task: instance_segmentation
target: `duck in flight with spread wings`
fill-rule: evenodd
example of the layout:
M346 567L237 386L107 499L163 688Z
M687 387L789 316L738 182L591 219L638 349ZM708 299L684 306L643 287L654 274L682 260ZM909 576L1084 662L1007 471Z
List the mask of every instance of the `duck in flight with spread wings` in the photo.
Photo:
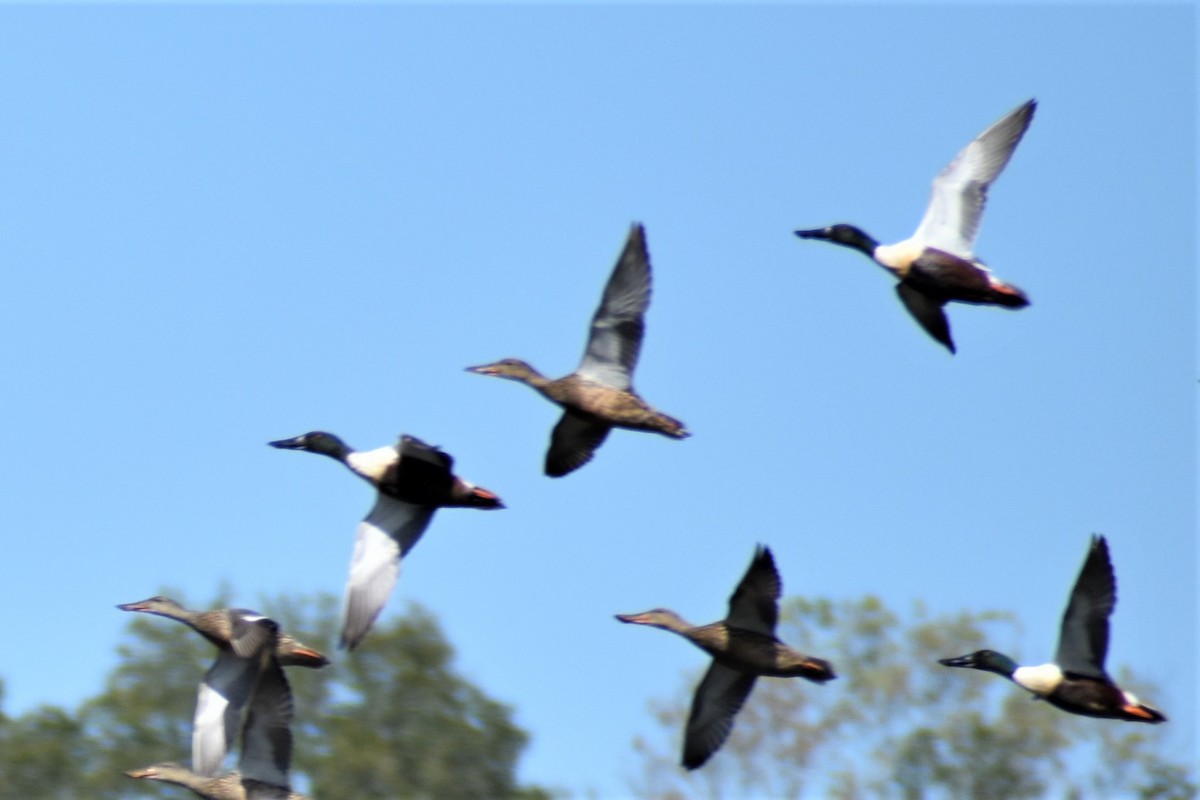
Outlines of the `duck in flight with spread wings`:
M981 650L964 656L938 660L944 666L968 668L992 672L1003 676L1059 709L1079 715L1153 723L1166 722L1164 713L1140 702L1132 693L1120 689L1104 670L1109 638L1109 618L1116 604L1116 581L1106 541L1103 536L1093 536L1090 548L1063 615L1058 646L1054 661L1036 666L1019 666L1012 658L992 650Z
M1006 165L1033 118L1037 102L1031 99L988 128L957 155L933 181L931 199L923 218L911 238L886 246L855 226L842 223L823 228L794 231L799 238L822 239L859 250L900 279L896 287L901 302L929 335L954 353L956 349L943 307L948 301L1018 309L1030 304L1024 291L999 279L972 253L989 187Z
M278 628L272 620L247 612L234 625L239 634L242 664L235 669L244 674L248 704L245 721L241 725L241 749L237 772L212 778L193 760L194 771L174 762L165 762L125 772L131 778L157 781L179 785L208 800L306 800L302 796L291 791L289 774L292 751L293 702L290 687L283 672L279 654L285 650L276 639Z
M682 765L689 770L699 768L722 746L731 731L734 718L748 697L758 677L802 677L821 684L836 677L831 664L823 659L805 655L784 644L775 636L781 583L770 548L759 546L746 573L730 598L728 616L722 621L693 627L672 611L660 608L637 614L615 616L620 622L648 625L677 633L692 642L713 657L713 661L695 692L685 731Z
M335 435L321 431L314 431L294 438L269 442L271 447L306 451L334 458L377 489L375 505L358 526L343 608L340 646L352 650L361 642L382 610L397 580L402 559L417 543L429 525L436 510L443 507L466 507L480 509L496 509L505 507L496 494L464 480L453 473L453 457L438 448L427 444L414 436L404 435L397 444L366 451L355 451Z
M551 477L563 477L587 463L614 427L659 433L678 440L690 436L683 423L652 408L633 390L632 379L644 333L644 317L651 295L650 265L643 226L635 223L608 282L600 304L592 320L589 338L583 358L575 372L558 379L548 379L524 361L508 358L489 364L467 368L470 372L524 382L564 409L563 415L553 430L545 462L545 473Z
M170 598L156 596L137 602L117 605L119 610L146 613L178 620L194 629L218 648L218 656L200 682L194 717L192 767L203 778L214 776L237 734L245 707L253 702L255 689L266 669L264 650L269 650L271 670L283 666L324 667L330 662L323 654L280 632L276 623L255 611L242 608L225 608L206 611L188 610Z

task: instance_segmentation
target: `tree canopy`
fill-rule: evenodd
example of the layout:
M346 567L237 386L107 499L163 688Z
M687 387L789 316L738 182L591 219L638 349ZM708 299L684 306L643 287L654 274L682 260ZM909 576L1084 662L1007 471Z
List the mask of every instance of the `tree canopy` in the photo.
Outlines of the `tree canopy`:
M987 646L1015 652L1002 646L1015 638L1015 624L1009 615L996 612L928 617L919 609L908 624L874 596L852 601L788 599L782 609L779 637L802 651L833 661L839 679L821 687L797 680L761 679L737 718L730 739L703 769L689 773L679 767L679 741L701 665L672 698L652 703L652 714L663 735L635 739L641 770L633 785L637 795L662 799L795 797L1011 800L1042 798L1124 797L1163 800L1179 800L1198 796L1190 767L1170 762L1158 753L1165 729L1071 715L1057 710L997 676L944 668L934 663L937 657L964 653ZM1117 681L1147 700L1167 701L1126 671Z
M417 605L374 630L369 644L350 655L333 651L337 626L337 600L323 596L281 596L257 608L280 622L282 629L329 653L335 662L322 670L290 668L287 674L295 696L293 787L314 797L377 800L481 797L538 800L550 797L544 790L517 785L514 769L529 736L512 722L512 709L490 697L453 671L454 652L433 617ZM71 710L45 706L12 719L0 712L0 797L4 800L120 800L149 797L187 797L185 789L125 778L122 771L168 760L187 762L198 682L214 658L214 647L184 624L140 614L130 615L128 640L119 646L120 663L107 678L102 692ZM223 596L198 608L227 606ZM164 591L187 606L186 598Z

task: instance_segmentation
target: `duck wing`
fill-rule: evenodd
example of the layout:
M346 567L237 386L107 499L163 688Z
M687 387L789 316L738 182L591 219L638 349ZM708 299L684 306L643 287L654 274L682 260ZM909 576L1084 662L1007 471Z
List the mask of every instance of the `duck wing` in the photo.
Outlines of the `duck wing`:
M729 626L773 637L778 619L778 600L781 594L781 582L770 549L759 544L750 566L729 600L729 611L726 621Z
M577 374L595 382L625 391L631 387L631 375L636 365L644 332L644 314L649 304L651 289L650 267L643 225L633 224L624 249L608 281L600 304L592 320L588 344Z
M552 431L550 444L545 461L545 473L551 477L561 477L579 468L591 460L595 451L603 442L611 430L611 426L604 423L582 417L568 409Z
M387 488L390 494L405 501L419 505L436 506L447 501L454 482L452 457L437 447L432 446L413 436L403 434L397 447L400 457L388 479Z
M989 186L1005 167L1032 120L1036 106L1036 100L1029 100L984 131L955 157L933 181L930 202L913 238L923 244L969 259L973 257L973 245L985 205Z
M429 525L435 509L406 502L380 493L374 507L358 527L344 599L340 643L342 647L352 649L360 643L385 605L398 577L402 557L408 553Z
M232 741L236 738L242 711L252 694L260 672L260 662L258 658L238 656L230 650L222 649L200 684L193 724L192 747L192 768L197 774L207 777L214 776L221 766Z
M292 800L295 796L288 788L276 786L249 779L242 778L241 785L246 800Z
M957 352L951 336L949 321L944 312L944 302L934 298L905 282L900 282L895 287L900 300L911 315L931 337L949 349L952 354Z
M734 718L743 705L754 686L756 678L755 674L743 673L714 661L710 666L695 692L685 731L682 765L690 771L702 766L725 742L732 728Z
M289 773L292 750L292 734L293 706L291 690L279 661L272 655L266 659L251 700L242 733L242 744L238 767L248 798L286 796L289 790ZM250 791L253 784L262 784L261 788L254 787L259 794Z
M277 635L277 624L255 611L239 608L227 609L230 629L229 644L235 655L244 658L252 658L263 652L264 648L272 647Z
M1089 552L1073 590L1063 616L1055 662L1064 673L1107 680L1104 665L1109 641L1109 618L1116 603L1116 581L1106 541L1103 536L1093 536Z

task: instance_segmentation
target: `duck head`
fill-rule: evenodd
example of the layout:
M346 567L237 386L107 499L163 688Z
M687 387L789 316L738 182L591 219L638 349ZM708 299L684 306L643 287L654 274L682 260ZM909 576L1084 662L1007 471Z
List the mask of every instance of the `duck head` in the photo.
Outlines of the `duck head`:
M675 631L686 629L690 627L681 617L671 610L661 608L657 608L637 614L618 614L614 617L623 623L648 625L654 627Z
M164 596L154 596L144 600L130 603L116 605L119 610L137 612L157 613L182 611L183 607L177 602Z
M943 666L969 668L992 672L1007 677L1011 677L1018 667L1017 663L1007 656L993 650L984 649L955 658L938 659Z
M478 374L494 376L527 383L534 379L543 377L531 365L519 359L507 358L490 364L468 367L466 371Z
M175 762L164 762L137 769L128 770L123 773L130 778L154 780L171 780L174 776L189 772L186 768Z
M319 431L314 431L293 438L268 442L270 446L281 449L296 449L324 455L340 460L344 459L351 450L340 438L330 433Z
M879 243L859 228L850 224L840 223L823 228L795 231L795 235L805 239L820 239L829 241L858 250L871 257Z

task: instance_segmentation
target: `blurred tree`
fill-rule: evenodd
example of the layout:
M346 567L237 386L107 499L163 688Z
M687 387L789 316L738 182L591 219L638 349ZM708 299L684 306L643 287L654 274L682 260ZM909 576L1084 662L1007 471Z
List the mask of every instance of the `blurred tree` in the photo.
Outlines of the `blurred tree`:
M71 714L57 707L43 706L14 719L0 713L0 799L33 798L51 800L70 800L87 796L80 771L76 766L87 761L88 750L81 726ZM3 697L2 684L0 684L0 701Z
M338 623L338 600L325 595L313 597L281 597L257 607L280 622L284 630L325 651L335 662L322 670L291 668L287 672L295 697L293 786L316 798L356 800L470 798L546 800L551 794L537 788L517 786L514 768L529 736L512 722L512 709L490 698L453 671L453 651L431 614L414 605L403 616L377 626L362 647L351 655L332 650ZM188 797L185 789L125 778L122 771L172 759L187 764L198 682L216 654L213 646L181 623L141 614L130 614L128 640L119 646L120 664L106 679L104 690L72 712L47 706L11 719L0 711L0 800L121 800L150 797ZM228 606L228 591L211 603L192 606L203 608ZM190 606L178 592L162 592Z
M779 636L800 650L832 661L839 679L822 687L791 680L761 679L736 720L731 738L704 768L690 773L679 767L679 743L701 665L671 701L652 703L652 715L666 736L634 740L643 768L633 787L639 796L673 800L689 798L768 798L797 797L1009 800L1025 798L1131 798L1181 800L1198 796L1189 767L1168 762L1156 752L1166 729L1072 716L1058 710L993 675L965 673L937 666L935 658L966 653L988 645L1009 653L1001 628L1015 640L1015 624L1007 614L960 614L930 619L918 608L915 622L906 625L875 597L837 603L793 598L783 604ZM1160 695L1123 672L1117 682L1153 703Z

